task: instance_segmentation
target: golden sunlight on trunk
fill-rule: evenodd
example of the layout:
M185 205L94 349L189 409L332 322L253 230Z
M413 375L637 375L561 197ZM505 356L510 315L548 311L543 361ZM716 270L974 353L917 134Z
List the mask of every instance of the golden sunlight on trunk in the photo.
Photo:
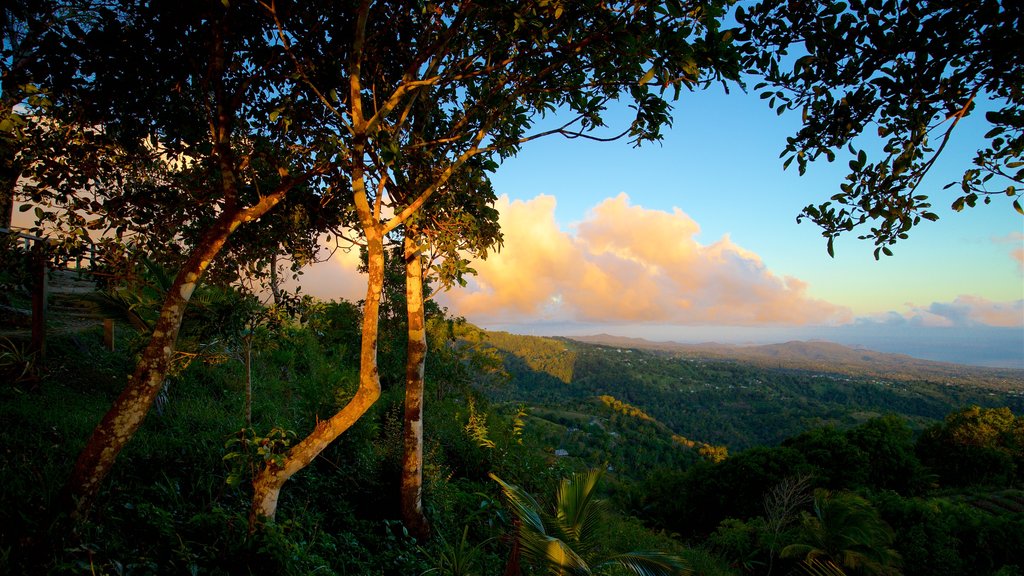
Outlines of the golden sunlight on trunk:
M406 366L406 385L404 407L402 472L401 481L401 507L402 519L411 534L421 541L429 538L429 527L423 511L422 500L423 466L423 421L424 373L427 350L423 298L423 276L422 263L416 233L407 227L404 243L404 252L406 268L406 289L408 336Z

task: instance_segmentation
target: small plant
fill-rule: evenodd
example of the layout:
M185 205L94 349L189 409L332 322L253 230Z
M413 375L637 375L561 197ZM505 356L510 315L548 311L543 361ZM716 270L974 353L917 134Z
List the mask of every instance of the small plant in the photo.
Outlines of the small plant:
M38 379L38 374L35 353L28 350L27 345L19 345L4 337L0 342L0 376L9 383L16 384L26 382L32 382Z
M570 574L584 576L602 574L609 570L622 569L647 576L670 576L689 573L682 558L658 551L637 551L615 554L604 549L599 528L602 524L604 501L596 498L595 489L604 472L603 468L576 473L560 482L553 507L545 508L530 494L518 486L505 482L492 473L490 477L500 485L508 505L513 514L516 533L509 564L512 571L518 571L519 555L527 561L544 568L549 574L561 576Z
M435 566L423 572L421 576L434 573L446 576L469 576L482 573L478 566L483 546L493 540L493 537L483 541L474 546L469 546L468 537L469 526L465 525L463 530L461 538L457 544L453 545L441 535L437 536L439 543L439 550L436 556L429 558Z
M464 428L467 433L480 448L495 448L496 444L492 440L488 438L488 430L486 420L486 414L479 413L476 408L474 399L471 396L468 400L469 414L469 419Z
M235 435L225 442L225 448L229 452L222 458L229 466L229 472L225 482L230 486L235 487L241 483L246 474L252 478L257 466L269 465L278 467L283 466L285 459L285 454L297 436L295 432L277 427L273 427L265 436L259 436L253 428L243 428Z

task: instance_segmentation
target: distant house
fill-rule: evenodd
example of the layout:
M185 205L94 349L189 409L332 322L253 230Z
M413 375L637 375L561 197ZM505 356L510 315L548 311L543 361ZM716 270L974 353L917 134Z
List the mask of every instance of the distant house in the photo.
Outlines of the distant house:
M556 457L565 457L569 456L569 454L567 450L563 449L556 449L554 453Z

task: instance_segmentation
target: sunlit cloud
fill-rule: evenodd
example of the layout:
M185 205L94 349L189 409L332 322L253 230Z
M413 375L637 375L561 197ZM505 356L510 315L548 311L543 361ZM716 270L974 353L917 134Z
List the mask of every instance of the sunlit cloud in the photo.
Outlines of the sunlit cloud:
M307 294L323 300L338 300L342 299L355 302L365 298L367 276L358 272L360 261L358 246L348 246L339 248L322 248L318 256L319 262L306 268L297 281L289 280L285 285L293 289L296 284L301 285L303 294Z
M859 325L930 328L981 327L1024 328L1024 300L998 302L974 295L962 295L950 302L909 303L901 310L855 320L847 307L810 297L807 282L771 271L757 254L738 245L727 234L708 245L697 241L701 226L679 208L667 212L634 205L624 193L594 205L583 220L564 230L555 219L556 198L544 194L526 201L500 198L497 205L505 238L503 250L471 265L478 271L465 288L457 288L438 297L451 312L483 325L525 326L536 323L566 326L716 326L779 327ZM304 292L324 299L360 300L365 296L366 276L358 273L358 249L338 252L300 277ZM995 240L1001 244L1024 239L1022 234Z
M807 284L795 278L778 276L769 270L757 255L735 244L728 235L707 246L695 240L701 227L679 208L667 213L631 204L625 193L598 203L569 233L560 229L554 217L556 199L542 195L527 201L512 201L502 196L498 204L505 239L503 251L473 265L479 273L467 288L446 294L443 301L456 313L478 322L528 322L532 321L744 325L784 324L791 325L844 323L852 318L849 309L807 296Z
M984 326L1014 328L1024 327L1024 299L1006 302L996 302L977 296L962 295L950 302L943 303L937 302L925 308L914 308L905 316L912 322L931 327L951 327Z
M1024 272L1024 233L1012 233L1007 236L1000 237L992 239L995 244L1012 245L1010 252L1011 258L1017 263L1019 271Z
M862 324L897 326L915 326L925 328L965 328L980 327L1003 328L1024 328L1024 299L1014 301L998 302L977 296L962 295L949 302L934 302L926 306L908 303L904 312L892 311L874 316L858 318L857 323Z

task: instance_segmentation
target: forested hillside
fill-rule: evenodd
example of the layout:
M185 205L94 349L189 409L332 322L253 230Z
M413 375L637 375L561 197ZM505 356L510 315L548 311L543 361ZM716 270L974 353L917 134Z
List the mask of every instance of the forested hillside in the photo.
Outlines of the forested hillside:
M254 311L238 293L209 291L186 324L181 351L161 398L98 500L96 514L70 531L60 494L77 451L129 372L143 335L121 325L116 352L103 349L98 329L55 336L46 366L34 362L17 341L5 342L0 409L0 472L4 480L0 504L0 565L5 573L95 574L460 574L459 564L478 574L503 574L512 560L516 513L495 477L550 504L560 482L581 471L602 471L598 495L611 501L601 514L596 551L662 550L700 575L785 574L799 566L800 552L825 526L815 512L855 513L866 526L882 573L1012 575L1024 562L1024 421L1007 408L970 408L971 404L1020 406L1013 394L916 382L859 381L846 376L718 361L691 361L664 354L486 332L433 311L429 322L423 500L433 536L427 542L413 538L401 523L398 499L402 450L401 363L381 357L383 396L357 425L298 475L282 496L277 521L250 533L247 520L255 472L272 462L357 389L358 306L303 300L293 315L274 314L247 339L232 318ZM381 349L389 354L401 351L405 329L394 317L383 325ZM543 564L523 561L523 574L542 574Z
M878 259L938 215L998 199L1024 215L1024 114L1019 41L1024 15L1013 3L592 0L290 2L85 0L7 0L0 8L0 319L0 478L0 575L427 576L936 575L1021 576L1024 566L1024 403L1019 373L973 372L815 345L690 353L486 332L441 309L432 295L469 284L475 265L505 245L506 203L491 176L519 154L554 140L558 170L575 177L557 143L620 141L636 147L665 140L681 99L709 88L756 92L775 113L797 112L803 126L783 142L783 167L842 156L847 179L800 212L821 228L823 250L835 256L835 239L859 229ZM737 263L739 286L714 271L697 285L674 278L648 298L629 294L645 259L609 267L610 258L546 258L551 238L533 232L522 263L477 286L512 290L498 316L563 299L557 291L536 290L555 267L570 284L600 285L603 298L564 304L582 319L610 300L689 309L693 294L737 296L702 306L711 322L827 322L842 303L789 313L812 302L801 281L768 273L759 257L724 237L708 253ZM629 216L616 222L668 271L697 270L686 246L665 248L700 228L677 209L673 222ZM921 186L957 124L978 108L990 130L946 198ZM359 301L313 299L295 284L313 262L350 251L345 274L361 274ZM748 289L777 284L798 297L748 301ZM651 321L667 308L643 307L606 321ZM58 298L51 284L59 270L82 285ZM723 191L729 218L752 205ZM721 316L735 299L751 305L743 317ZM622 155L613 170L629 176L643 174ZM715 132L749 134L758 128L747 122ZM673 177L693 168L662 160ZM740 154L715 150L732 166Z
M1018 412L1024 411L1024 374L1020 371L983 369L900 358L902 369L883 377L890 355L820 343L800 343L748 351L717 348L710 352L669 345L655 350L582 343L575 340L545 338L476 331L466 327L465 337L485 341L504 354L512 384L491 393L496 400L525 402L542 407L610 395L644 411L676 433L689 438L738 450L758 445L775 444L810 427L826 425L849 427L881 415L897 414L906 418L916 430L922 428L965 405L1008 406ZM809 347L816 351L813 364L808 358ZM772 350L772 361L764 360Z

